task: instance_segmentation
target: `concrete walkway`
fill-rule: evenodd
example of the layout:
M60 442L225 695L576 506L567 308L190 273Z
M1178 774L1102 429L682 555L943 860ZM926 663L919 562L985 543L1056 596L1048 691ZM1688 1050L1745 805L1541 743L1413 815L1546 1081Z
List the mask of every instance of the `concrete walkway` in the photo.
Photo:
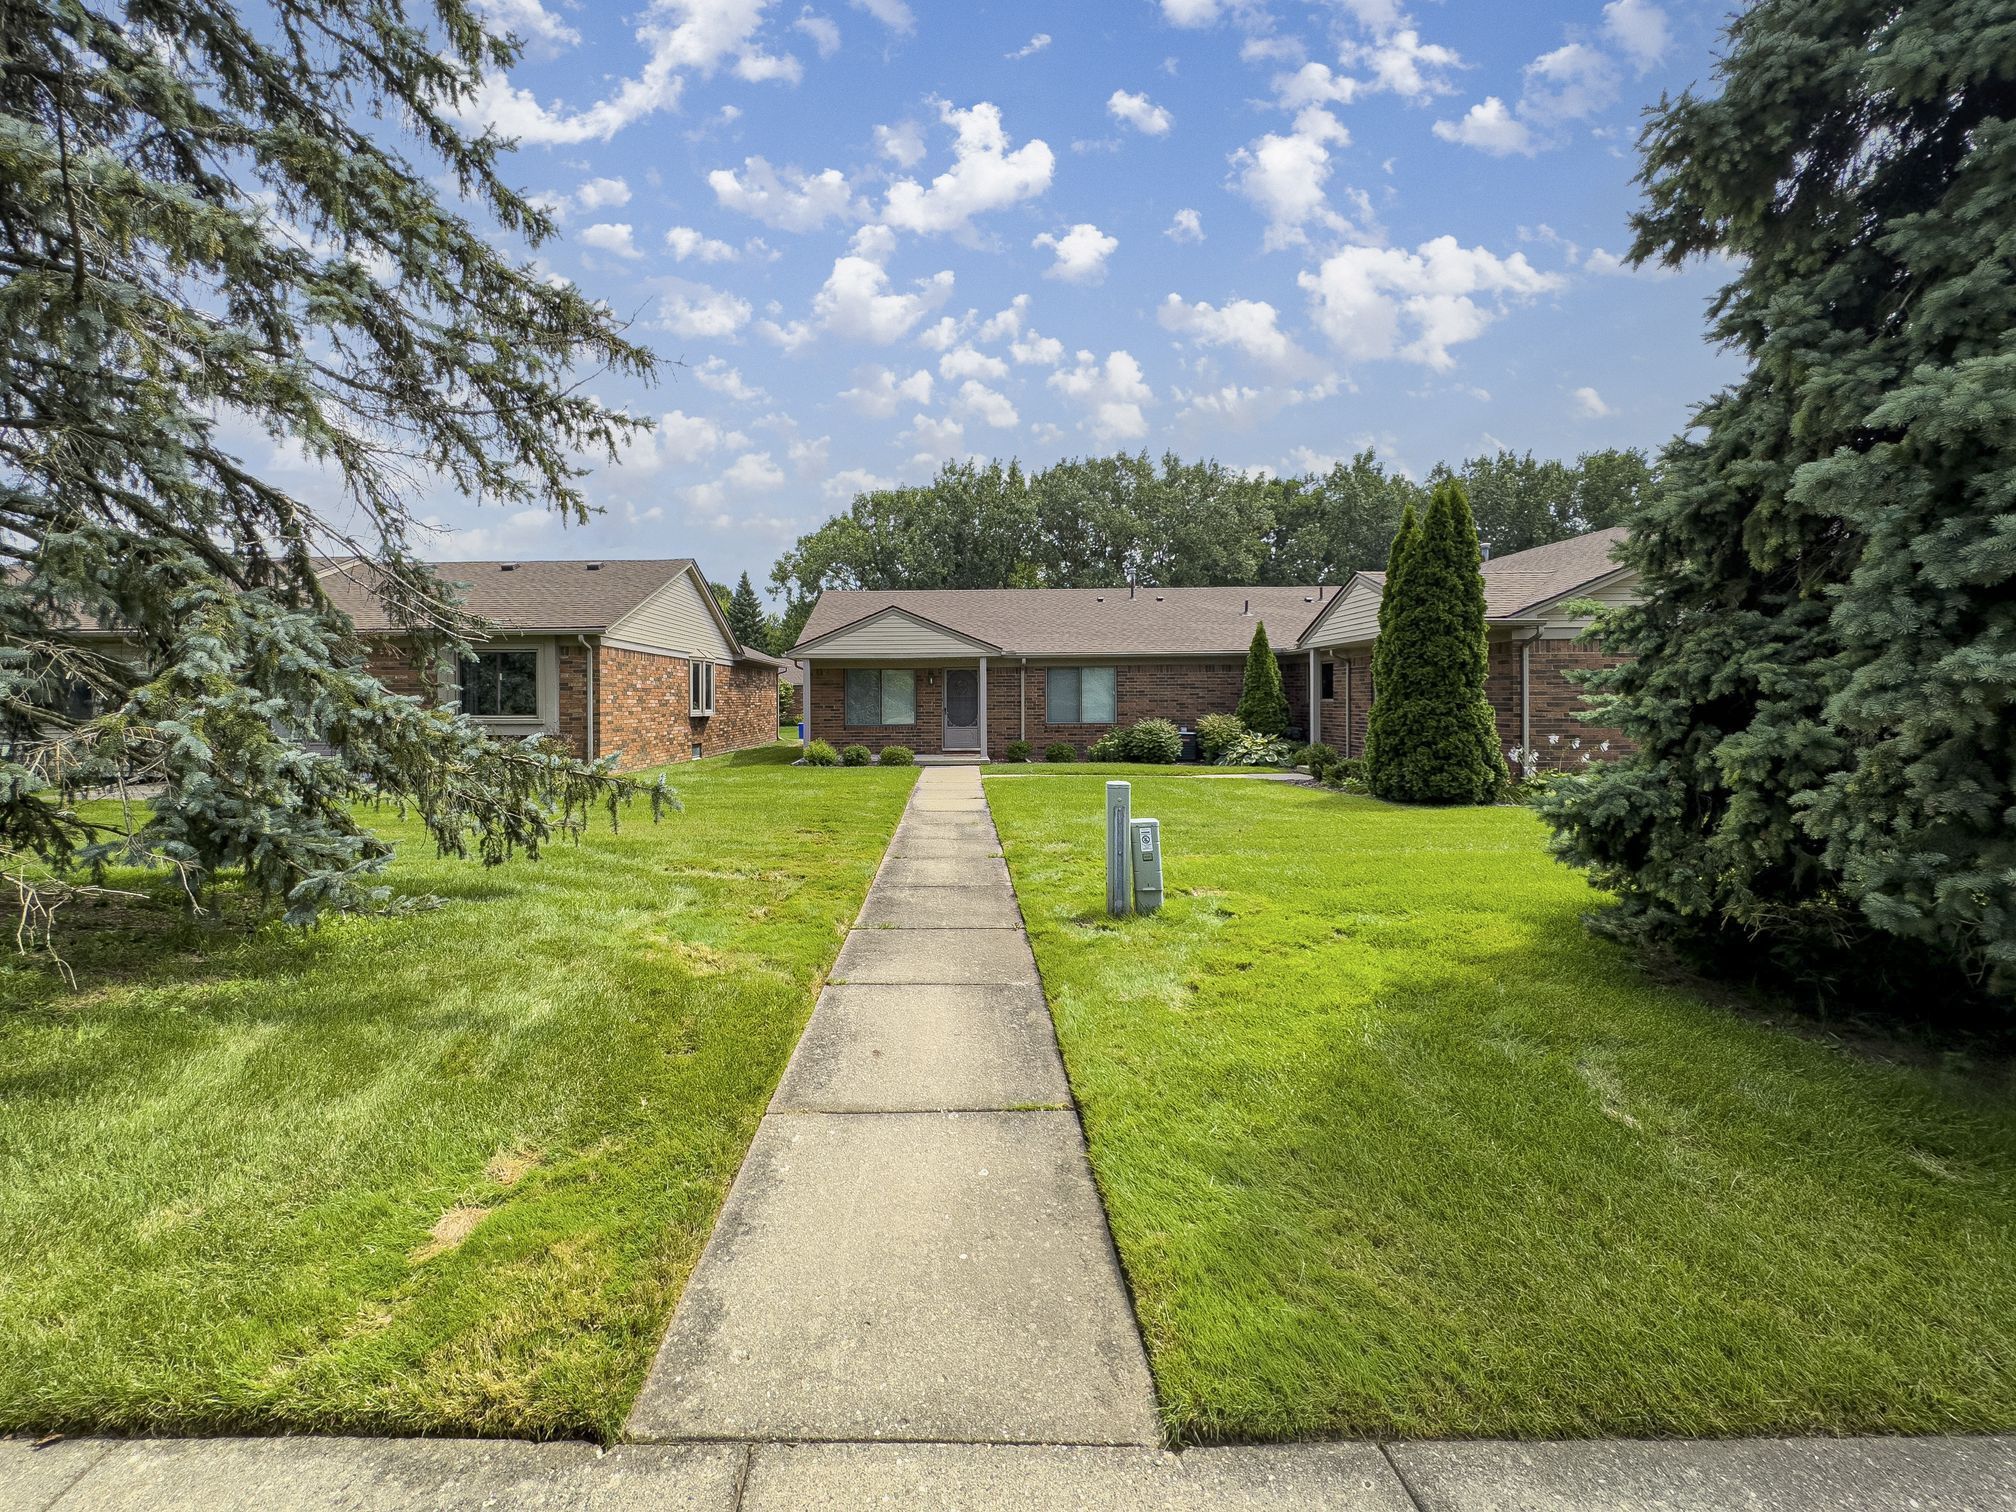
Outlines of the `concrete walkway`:
M1091 1174L1031 953L975 767L925 770L686 1291L627 1427L634 1441L796 1440L1155 1445L1160 1437L1148 1367Z
M335 1512L339 1509L688 1508L735 1512L908 1508L1432 1512L1862 1512L2016 1512L2016 1438L1529 1443L1338 1443L1161 1452L1148 1368L1089 1169L1043 996L975 768L926 770L738 1177L628 1424L633 1442L605 1451L580 1443L309 1438L124 1441L0 1439L0 1512Z

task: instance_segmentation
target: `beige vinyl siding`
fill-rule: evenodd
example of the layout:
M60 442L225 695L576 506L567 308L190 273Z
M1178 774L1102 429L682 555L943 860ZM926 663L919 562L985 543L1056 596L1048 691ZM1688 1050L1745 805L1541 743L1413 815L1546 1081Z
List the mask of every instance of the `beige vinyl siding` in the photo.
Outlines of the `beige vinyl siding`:
M729 659L734 651L706 603L706 590L691 570L675 577L609 627L606 638L635 646L712 659Z
M1305 648L1319 648L1359 643L1376 637L1381 590L1378 584L1357 580L1344 590L1340 599L1324 621L1303 643Z
M861 624L834 633L820 641L811 653L822 659L878 659L969 657L986 653L978 643L930 625L898 610L884 610Z

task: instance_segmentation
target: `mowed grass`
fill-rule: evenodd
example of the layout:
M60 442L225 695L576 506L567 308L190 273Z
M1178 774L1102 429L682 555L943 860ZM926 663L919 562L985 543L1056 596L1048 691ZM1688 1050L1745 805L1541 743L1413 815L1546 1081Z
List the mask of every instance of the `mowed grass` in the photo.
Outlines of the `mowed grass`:
M908 795L914 772L792 770L782 747L673 768L686 809L655 826L639 804L613 837L601 817L583 842L496 869L436 859L415 826L387 823L407 844L391 874L403 888L445 896L446 908L404 919L332 920L312 931L191 927L165 911L109 911L69 932L63 945L80 978L74 994L46 967L11 958L0 984L0 1429L343 1431L612 1436L618 1431L682 1286Z
M1092 1159L1146 1334L1168 1425L1183 1440L1412 1436L2010 1431L2016 1424L2016 1106L2007 1072L1877 1058L1642 976L1627 952L1589 935L1577 917L1600 900L1545 852L1540 823L1523 809L1414 810L1273 783L1138 781L1133 812L1162 819L1169 903L1161 916L1116 924L1103 918L1101 782L986 782L1088 1131Z

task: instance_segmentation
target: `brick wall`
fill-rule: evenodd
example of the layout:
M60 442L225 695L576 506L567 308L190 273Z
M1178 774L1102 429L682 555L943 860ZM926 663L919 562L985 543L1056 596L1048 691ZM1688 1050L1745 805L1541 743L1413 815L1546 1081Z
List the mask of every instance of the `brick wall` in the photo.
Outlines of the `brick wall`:
M1595 751L1605 739L1611 742L1610 756L1625 754L1633 748L1616 731L1586 724L1574 716L1583 707L1581 690L1566 678L1567 671L1611 666L1620 661L1564 638L1535 641L1530 650L1528 689L1532 741L1545 766L1579 765L1581 751ZM1338 655L1334 699L1324 702L1323 725L1326 742L1346 755L1362 756L1372 694L1369 649ZM1487 664L1486 694L1494 709L1501 748L1518 746L1521 733L1519 641L1492 641ZM1349 732L1344 730L1344 707L1347 678L1350 692ZM1571 743L1578 739L1583 743L1579 752ZM1549 735L1560 737L1550 746Z
M717 667L714 714L697 717L690 715L690 664L686 658L601 646L597 655L598 749L604 754L621 753L619 766L628 770L692 759L696 742L702 755L711 756L776 741L776 670L764 663L737 663ZM569 687L562 663L562 737L568 733Z
M422 666L418 664L407 646L395 641L372 641L367 646L366 671L393 693L420 698L430 705L440 701L438 685Z
M1038 758L1052 742L1068 742L1081 754L1102 734L1153 716L1193 728L1201 715L1234 711L1243 681L1243 659L1129 661L1116 663L1116 720L1114 724L1051 723L1048 718L1046 667L1032 664L1025 671L1017 662L990 663L988 670L988 741L990 757L1001 760L1009 743L1026 738ZM917 724L899 727L850 727L845 724L844 669L813 664L810 681L808 737L826 740L837 748L856 743L875 751L900 743L927 754L942 751L944 667L917 670ZM1291 710L1291 723L1306 728L1306 657L1283 661L1283 679Z

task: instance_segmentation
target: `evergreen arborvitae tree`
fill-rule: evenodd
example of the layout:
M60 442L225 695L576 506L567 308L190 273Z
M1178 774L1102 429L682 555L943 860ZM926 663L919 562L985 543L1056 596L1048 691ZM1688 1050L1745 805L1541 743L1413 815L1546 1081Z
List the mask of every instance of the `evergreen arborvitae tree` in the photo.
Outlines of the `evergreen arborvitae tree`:
M1369 774L1381 760L1385 721L1380 706L1380 694L1385 686L1395 640L1387 633L1399 594L1406 561L1419 536L1419 524L1411 500L1403 510L1399 527L1390 543L1377 618L1377 634L1371 653L1371 705L1367 714L1367 730L1362 753Z
M1274 737L1283 736L1289 727L1289 709L1277 660L1271 649L1264 623L1256 623L1245 663L1241 695L1234 713L1249 730Z
M585 518L576 455L614 454L636 423L592 400L568 374L577 365L648 375L654 362L593 299L497 248L501 233L538 244L554 221L500 177L498 138L464 132L457 114L517 50L487 32L467 0L384 6L373 0L263 0L247 15L229 0L8 5L0 53L0 562L0 882L31 929L116 863L171 868L192 893L225 867L297 919L389 901L377 878L391 850L363 826L360 799L410 806L445 851L499 861L633 791L629 782L538 749L500 743L454 712L395 697L364 671L364 650L321 587L329 556L353 557L427 660L445 671L470 629L450 588L414 560L406 490L417 469L473 498ZM340 503L327 511L235 452L240 436L263 458L275 442L324 466ZM131 780L158 785L132 837L77 804L88 791ZM140 654L131 659L65 633L80 622L119 631ZM438 177L485 217L474 226L440 200Z
M1437 486L1419 530L1401 562L1397 591L1390 578L1382 607L1392 604L1380 642L1389 642L1383 683L1377 688L1372 711L1381 721L1376 763L1368 764L1367 780L1373 794L1392 801L1443 804L1492 802L1508 777L1496 734L1495 717L1485 693L1487 654L1484 592L1477 535L1461 483L1449 478Z
M726 608L726 616L738 640L746 647L767 653L773 650L769 640L769 625L746 570L741 576Z
M1636 217L1635 261L1727 255L1737 271L1713 305L1713 335L1749 358L1749 374L1698 411L1695 434L1670 443L1655 500L1635 518L1625 559L1642 573L1643 604L1605 618L1605 647L1636 658L1596 682L1638 755L1569 787L1552 810L1561 852L1621 898L1605 925L1712 962L1870 1001L1887 986L1909 987L1922 1003L1932 980L2016 996L2016 515L2016 102L2007 7L1978 0L1932 0L1901 6L1854 0L1777 1L1745 9L1730 26L1717 95L1665 103L1644 136L1647 208Z

